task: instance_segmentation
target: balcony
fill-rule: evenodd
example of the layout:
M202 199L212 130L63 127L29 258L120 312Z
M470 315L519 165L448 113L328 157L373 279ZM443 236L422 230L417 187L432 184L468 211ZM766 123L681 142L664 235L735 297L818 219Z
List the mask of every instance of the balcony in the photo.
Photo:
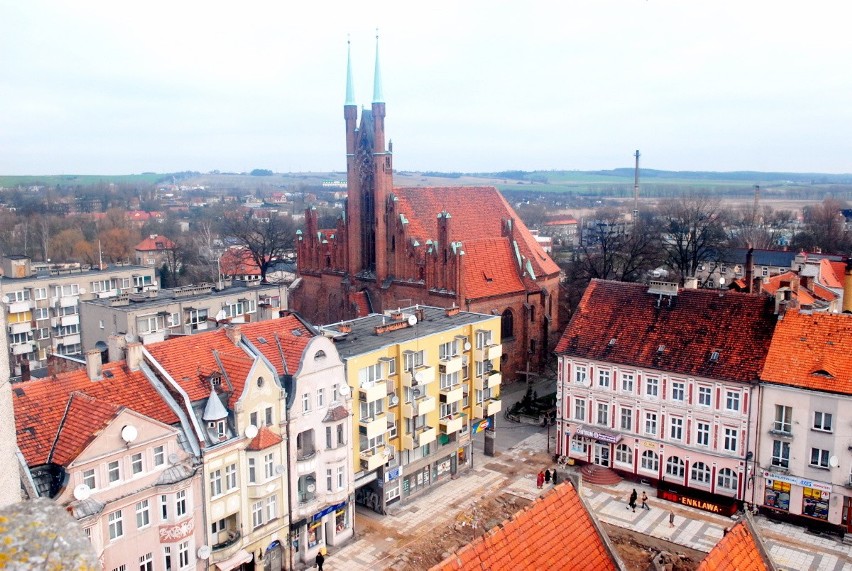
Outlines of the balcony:
M311 460L315 457L316 453L315 447L311 446L307 446L302 448L297 448L296 455L296 461L301 462Z
M369 439L375 438L383 434L387 431L387 422L386 415L383 413L372 417L361 419L359 421L359 434L365 435Z
M405 403L403 406L403 417L412 418L416 416L434 411L436 407L436 398L429 396L421 396L411 403Z
M462 413L456 413L440 419L441 434L451 434L459 431L464 428L466 420L466 415Z
M359 400L362 402L372 402L387 397L387 382L383 380L366 383L359 388Z
M32 324L28 321L23 322L9 324L9 332L13 334L17 334L28 333L32 331Z
M367 471L373 471L384 465L390 457L390 450L384 446L380 446L374 449L361 452L359 453L361 469Z
M61 308L74 307L79 305L79 296L63 296L59 298L59 304Z
M33 351L33 346L32 342L25 342L11 345L12 355L20 355L27 354Z
M474 379L474 388L477 390L483 390L492 389L502 384L502 374L498 371L491 371L479 376Z
M450 374L462 371L463 362L461 354L440 360L439 365L439 372L443 374Z
M60 343L66 346L76 344L81 342L81 337L79 333L75 333L62 336L58 334L54 335L52 342L53 348L55 351Z
M462 386L461 384L450 387L441 389L441 402L447 404L462 401L464 394Z
M31 310L34 306L34 302L31 300L24 300L10 303L8 307L8 313L11 314L26 312Z
M270 495L276 490L281 488L280 477L273 477L272 479L263 483L251 484L245 486L246 491L249 498L262 498Z
M78 314L72 315L60 316L60 326L66 326L79 325L80 321L80 318Z
M500 358L502 354L502 344L491 344L476 350L476 360L481 361L487 360L489 361Z
M502 408L502 403L500 399L490 399L478 404L474 405L473 414L474 412L474 417L483 419L489 416L491 416L500 412Z
M238 542L241 536L239 530L235 529L228 529L217 533L213 536L215 542L212 546L213 551L223 550Z
M435 441L437 437L437 432L435 428L427 426L416 429L412 434L404 434L402 437L403 447L410 450L428 444Z
M435 368L428 366L421 366L416 368L413 376L410 371L406 371L401 374L402 380L402 384L407 387L423 386L435 381Z

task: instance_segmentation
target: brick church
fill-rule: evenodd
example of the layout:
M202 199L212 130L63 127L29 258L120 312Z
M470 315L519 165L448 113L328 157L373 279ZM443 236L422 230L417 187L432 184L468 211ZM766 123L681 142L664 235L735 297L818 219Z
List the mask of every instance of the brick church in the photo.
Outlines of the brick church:
M392 143L386 143L385 119L386 107L382 93L377 46L372 108L361 110L360 124L352 86L351 59L348 65L344 113L346 136L347 180L348 196L345 213L334 229L319 229L316 210L307 210L304 233L297 236L298 278L292 293L292 308L314 323L330 323L403 306L418 304L446 307L459 306L465 310L502 316L503 361L501 367L507 383L524 377L521 371L539 371L552 349L557 330L559 268L543 250L503 196L494 187L393 187Z

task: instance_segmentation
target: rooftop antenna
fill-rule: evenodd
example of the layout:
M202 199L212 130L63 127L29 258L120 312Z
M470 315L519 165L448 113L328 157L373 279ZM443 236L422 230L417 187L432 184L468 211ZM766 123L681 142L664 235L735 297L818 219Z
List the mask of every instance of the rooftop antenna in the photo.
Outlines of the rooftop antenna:
M634 200L633 215L633 221L635 226L638 216L638 210L639 188L639 160L640 154L639 150L636 150L634 155L635 159L634 182L633 196Z

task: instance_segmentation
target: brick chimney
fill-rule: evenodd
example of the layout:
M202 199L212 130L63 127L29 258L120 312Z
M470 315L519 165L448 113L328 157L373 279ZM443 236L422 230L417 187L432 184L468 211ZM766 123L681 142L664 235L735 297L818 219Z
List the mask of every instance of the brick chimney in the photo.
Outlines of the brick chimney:
M754 269L753 252L753 248L749 243L746 258L745 278L746 284L746 293L754 293L754 283L753 279Z
M129 370L134 371L139 370L142 359L142 343L138 342L128 342L126 348L126 360Z
M238 346L241 340L241 334L239 326L229 325L224 328L226 335L234 344Z
M95 381L102 380L102 365L101 352L96 349L92 349L85 352L85 359L87 375L90 380Z

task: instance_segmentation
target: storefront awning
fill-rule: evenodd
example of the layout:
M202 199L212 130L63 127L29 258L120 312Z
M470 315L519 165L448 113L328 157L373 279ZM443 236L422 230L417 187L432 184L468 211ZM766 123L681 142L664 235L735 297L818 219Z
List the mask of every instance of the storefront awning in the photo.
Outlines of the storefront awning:
M240 550L231 557L221 562L215 564L219 571L230 571L239 566L252 560L253 556L252 554L245 550Z
M583 426L578 426L575 433L577 435L593 439L599 441L614 444L620 442L622 438L622 434L613 433L605 431L599 430L595 428Z

